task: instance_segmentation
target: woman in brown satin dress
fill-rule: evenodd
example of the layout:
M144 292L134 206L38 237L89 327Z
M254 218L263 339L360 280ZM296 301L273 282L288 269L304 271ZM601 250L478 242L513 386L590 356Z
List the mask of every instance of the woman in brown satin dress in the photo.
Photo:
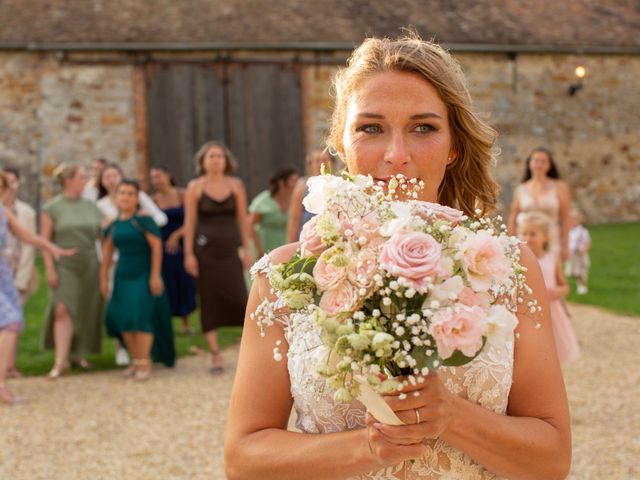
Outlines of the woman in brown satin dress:
M211 373L220 374L223 370L216 328L222 326L242 326L247 298L242 268L248 268L252 260L248 248L248 231L246 193L241 179L232 176L236 169L236 164L230 151L221 143L212 141L204 144L195 156L199 177L189 183L185 197L184 246L185 270L195 278L200 299L200 314L202 328L213 356Z

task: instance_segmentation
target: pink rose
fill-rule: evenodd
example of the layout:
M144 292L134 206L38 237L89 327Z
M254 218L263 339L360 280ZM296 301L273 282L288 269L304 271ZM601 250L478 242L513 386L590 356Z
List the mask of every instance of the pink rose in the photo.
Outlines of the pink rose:
M361 238L365 239L367 245L374 246L381 244L384 239L380 233L379 228L379 224L375 212L371 212L357 221L353 226L354 236L357 240Z
M428 284L427 280L432 277L441 273L440 264L442 247L432 236L421 232L407 232L394 235L384 244L379 259L380 266L392 275L406 279L413 288L422 293L426 290Z
M377 271L378 265L378 255L376 251L371 249L362 249L351 262L348 272L349 280L358 287L368 289L374 285L374 277Z
M318 259L313 269L313 276L316 283L320 290L329 290L337 286L346 276L346 266L336 266L331 261L331 257L335 250L330 250L323 252Z
M485 292L475 292L468 287L464 287L458 296L458 300L463 304L469 306L476 306L480 307L484 311L488 311L490 307L490 302L491 300L489 294Z
M421 201L418 201L413 203L413 210L415 214L424 219L427 220L434 218L451 222L453 227L461 221L464 214L462 211L446 206L434 203Z
M322 253L327 247L322 241L320 236L316 233L316 226L319 216L314 216L304 224L300 235L301 249L301 255L305 257Z
M429 328L429 332L435 340L438 348L439 356L444 359L448 358L457 350L461 351L465 356L472 357L482 348L483 336L486 327L485 314L479 307L469 307L464 305L460 305L454 309L441 310L434 315L431 324Z
M501 283L507 280L511 273L511 264L509 260L506 256L503 244L500 239L494 236L489 231L483 230L475 234L468 237L462 244L460 248L463 254L462 262L462 267L466 274L472 288L476 291L487 291L494 282Z
M325 312L330 315L335 315L341 313L353 311L359 303L359 297L355 288L349 281L343 281L334 288L323 293L318 306Z

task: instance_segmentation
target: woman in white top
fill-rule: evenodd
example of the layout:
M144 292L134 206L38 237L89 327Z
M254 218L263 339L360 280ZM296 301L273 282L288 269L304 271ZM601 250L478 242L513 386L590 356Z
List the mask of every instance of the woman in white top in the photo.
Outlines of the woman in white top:
M109 164L103 170L100 175L99 190L97 205L103 214L103 225L108 225L118 217L118 210L115 203L115 196L118 185L124 177L121 168L116 164ZM160 227L165 226L168 220L166 215L153 201L144 191L139 191L139 199L141 210L153 218L154 222Z

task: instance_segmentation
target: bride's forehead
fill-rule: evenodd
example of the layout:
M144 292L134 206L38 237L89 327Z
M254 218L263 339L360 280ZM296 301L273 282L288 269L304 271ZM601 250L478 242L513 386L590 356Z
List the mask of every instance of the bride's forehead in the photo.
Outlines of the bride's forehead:
M417 73L393 71L387 71L374 74L362 80L354 89L349 99L349 109L351 114L374 109L401 108L419 111L428 108L436 113L446 113L446 107L434 86L425 78Z

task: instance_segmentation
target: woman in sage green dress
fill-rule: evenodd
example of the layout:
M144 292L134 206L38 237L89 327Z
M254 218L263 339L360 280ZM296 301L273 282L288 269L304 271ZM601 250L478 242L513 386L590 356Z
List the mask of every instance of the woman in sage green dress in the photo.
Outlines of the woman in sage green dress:
M249 206L251 231L256 257L259 258L278 247L287 243L286 239L289 208L292 194L299 176L298 172L292 168L283 168L275 173L269 180L270 189L262 192L255 197Z
M50 288L50 298L45 320L43 343L45 349L55 348L55 363L48 376L53 379L57 378L69 369L69 355L83 368L89 367L84 356L100 353L103 309L103 301L97 288L99 265L96 244L99 238L101 213L94 203L81 197L86 181L85 169L79 166L62 164L54 171L63 189L63 193L53 198L45 204L41 217L41 233L43 237L64 248L77 248L76 255L55 260L48 252L43 252L47 283Z
M114 276L113 287L106 314L107 333L111 336L123 338L133 360L130 365L124 372L124 376L132 376L137 380L145 380L149 378L151 370L150 357L170 367L175 364L175 351L170 307L161 276L162 254L162 243L160 230L152 218L145 215L138 215L139 187L134 180L123 180L117 188L116 199L119 215L104 232L103 249L103 262L100 273L100 290L107 299L109 286L108 274L115 247L119 253L119 259Z

